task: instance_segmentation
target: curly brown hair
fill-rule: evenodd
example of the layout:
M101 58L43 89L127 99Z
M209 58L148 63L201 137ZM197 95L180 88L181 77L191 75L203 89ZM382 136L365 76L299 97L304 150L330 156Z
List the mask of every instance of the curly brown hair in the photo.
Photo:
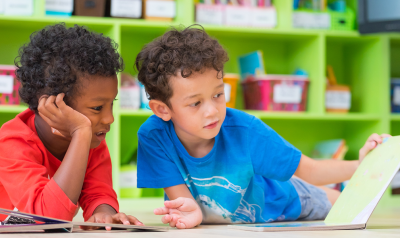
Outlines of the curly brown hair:
M149 99L156 99L161 101L171 108L169 100L173 94L169 81L170 77L176 75L180 72L181 76L185 78L189 77L193 72L198 72L202 73L206 69L215 69L218 73L217 78L223 78L223 66L228 60L227 52L223 48L216 39L211 38L205 31L201 25L196 24L181 30L172 28L163 35L143 47L141 51L136 57L135 66L138 73L138 80L143 84L148 95Z
M66 27L65 22L60 24L50 25L30 35L30 42L22 46L19 50L19 54L15 60L17 78L21 82L22 86L19 90L19 94L22 100L29 105L29 108L37 113L38 101L41 95L56 95L60 93L66 93L64 100L68 106L77 93L79 76L86 75L112 76L123 70L124 66L123 60L117 51L118 45L111 39L101 34L90 31L86 27L76 25L72 27Z

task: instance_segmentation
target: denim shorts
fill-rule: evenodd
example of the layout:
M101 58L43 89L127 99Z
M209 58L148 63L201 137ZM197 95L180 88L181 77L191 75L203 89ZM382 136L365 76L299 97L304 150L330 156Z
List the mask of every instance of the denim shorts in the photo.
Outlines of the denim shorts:
M310 220L321 220L325 219L330 210L332 206L327 196L326 192L319 188L313 185L309 184L302 180L297 178L291 178L290 181L294 186L299 196L301 205L301 212L299 218L296 220L301 220L305 221Z

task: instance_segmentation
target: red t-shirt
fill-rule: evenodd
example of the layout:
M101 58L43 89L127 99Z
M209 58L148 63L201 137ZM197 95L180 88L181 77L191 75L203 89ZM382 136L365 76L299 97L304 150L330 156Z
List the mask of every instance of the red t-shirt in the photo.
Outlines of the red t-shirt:
M3 125L0 130L0 207L12 210L16 207L19 211L71 221L79 206L74 204L52 178L62 162L55 157L47 150L38 136L34 123L35 113L28 109ZM102 204L107 204L111 206L118 212L119 208L116 194L112 186L112 166L108 148L104 140L97 148L90 149L87 167L82 190L79 200L79 204L84 211L83 216L86 221L92 215L96 207ZM0 215L0 222L7 217Z

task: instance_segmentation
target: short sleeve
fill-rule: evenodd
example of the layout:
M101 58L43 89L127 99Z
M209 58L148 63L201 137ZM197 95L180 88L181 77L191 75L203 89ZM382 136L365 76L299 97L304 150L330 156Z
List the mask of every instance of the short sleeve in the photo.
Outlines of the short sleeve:
M137 183L139 188L164 188L173 186L185 183L179 170L177 166L169 156L172 156L169 153L161 148L161 145L156 142L156 140L150 138L140 133L138 135L139 141L138 148L137 167L138 173L137 171L138 178Z
M250 155L254 169L254 173L262 176L266 178L282 181L286 181L292 177L298 166L301 156L301 152L275 132L274 130L257 118L254 118L249 129L248 142L249 142L248 146Z

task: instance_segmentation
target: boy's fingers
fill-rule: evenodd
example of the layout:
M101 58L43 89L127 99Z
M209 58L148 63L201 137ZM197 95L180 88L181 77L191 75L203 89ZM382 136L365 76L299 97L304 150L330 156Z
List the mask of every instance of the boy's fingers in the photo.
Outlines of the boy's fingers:
M128 217L130 224L142 226L143 226L145 225L136 218L136 217L130 215L126 216Z
M53 116L57 116L59 114L59 110L57 108L55 104L55 98L57 97L53 96L51 96L46 100L45 107Z
M172 217L171 216L167 214L168 215L163 216L161 219L161 221L164 223L162 224L166 224L170 222Z
M381 142L382 144L382 140L381 136L375 133L373 134L369 137L369 141L375 141L380 144Z
M177 222L180 218L181 217L177 215L173 215L172 214L171 219L169 223L170 226L172 227L176 227L176 224Z
M162 208L158 208L154 209L154 214L157 215L164 215L169 213L169 209L166 207L160 207Z
M61 110L66 107L66 105L63 99L64 99L65 94L63 93L61 93L57 95L55 103L56 103L57 107L61 109Z
M114 219L110 216L106 216L104 220L104 223L109 223L110 224L114 223L113 220ZM110 231L111 229L111 227L109 226L107 226L105 227L107 231Z
M180 207L184 204L185 200L184 198L180 197L174 200L169 201L165 201L164 204L167 208L171 208L176 209Z
M123 224L125 225L129 225L132 223L130 223L128 218L125 213L120 212L120 213L114 215L114 219L115 218Z
M184 223L179 220L178 221L176 224L176 227L179 229L186 229L186 227L185 223Z
M52 121L45 115L41 112L40 111L38 112L41 118L50 126L54 126Z

